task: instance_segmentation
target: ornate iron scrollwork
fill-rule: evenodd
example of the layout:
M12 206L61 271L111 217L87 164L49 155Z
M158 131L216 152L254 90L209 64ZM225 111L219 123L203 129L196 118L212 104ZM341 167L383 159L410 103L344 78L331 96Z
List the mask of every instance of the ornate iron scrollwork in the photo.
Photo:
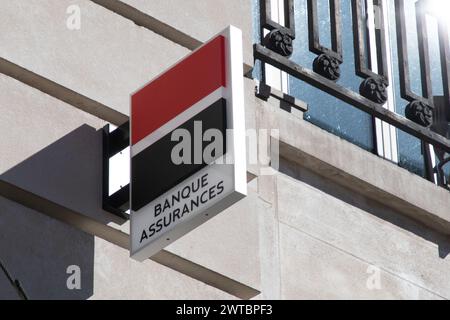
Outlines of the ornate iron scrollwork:
M406 26L406 21L405 0L399 0L395 2L398 55L400 72L399 72L401 97L410 102L405 109L405 116L409 119L423 126L427 127L431 126L434 106L432 99L433 94L432 91L431 79L429 74L430 66L427 49L428 47L428 42L423 3L419 0L416 4L416 13L418 37L418 45L422 78L423 94L420 96L412 91L409 71L408 48L408 42Z
M446 152L447 158L439 158L441 166L450 166L450 128L448 124L450 120L450 54L448 30L439 24L439 44L444 93L441 100L438 104L432 90L426 24L425 0L417 0L416 5L416 12L422 91L421 95L412 92L409 72L407 35L405 19L405 0L394 0L399 72L399 82L401 97L409 103L406 109L406 118L382 105L388 101L389 72L385 20L386 1L374 0L351 0L353 41L355 61L355 74L363 79L358 92L352 88L348 88L338 83L344 61L342 46L342 8L340 0L328 0L330 17L331 47L322 46L319 35L320 20L318 16L318 0L307 0L307 10L309 50L317 55L312 64L312 70L289 59L292 53L292 41L295 37L293 0L284 0L285 19L283 25L271 20L270 4L272 0L261 0L261 34L269 33L260 44L254 44L254 58L264 63L269 64L361 110L421 140L425 151L430 149L429 144L433 145L435 152ZM428 179L432 180L436 172L427 164ZM432 163L430 153L424 154L425 162ZM373 19L375 24L370 26L368 18ZM449 178L443 178L448 184Z
M290 57L293 52L293 41L295 38L294 9L293 0L284 0L285 16L285 25L281 25L280 23L276 22L271 19L271 0L261 0L261 12L260 16L261 20L261 31L266 28L269 32L262 41L262 44L267 48L285 57Z
M431 72L429 46L429 33L427 29L427 15L428 11L426 1L420 0L415 3L415 11L417 31L421 81L422 90L421 95L414 92L411 88L410 70L408 56L408 43L406 17L405 0L395 0L398 55L400 71L400 87L401 97L409 102L405 110L405 117L420 125L428 128L432 131L444 137L450 138L450 134L448 122L450 121L450 90L449 86L450 70L448 61L450 56L448 30L444 21L438 21L438 27L439 47L444 94L440 103L436 104L436 99L442 97L435 97L433 93L433 87L431 77ZM450 177L444 177L443 165L449 165L449 157L445 158L445 151L435 145L434 151L440 162L434 173L437 171L438 181L439 185L448 187ZM431 161L426 161L427 170L430 171ZM434 174L428 176L428 178L435 183ZM425 154L425 159L431 158L431 154Z
M330 8L331 48L324 47L321 43L319 33L319 26L318 7L317 0L308 0L308 25L310 37L309 38L309 50L318 55L313 62L313 71L330 80L337 81L341 75L340 65L343 61L342 52L341 18L339 9L340 5L340 0L329 0Z
M289 33L282 29L274 29L269 32L266 36L263 41L263 45L269 49L283 56L288 57L292 55L293 51L293 47L292 43L293 41L292 37Z
M433 121L433 108L429 105L423 101L415 100L407 105L405 112L406 117L416 123L425 127L429 127Z
M363 13L363 5L368 3L365 1L352 1L353 25L354 44L355 58L356 74L366 79L360 84L360 94L374 102L380 104L386 103L388 99L387 90L386 90L389 85L386 57L387 57L384 33L383 1L377 2L379 16L379 30L377 40L377 48L380 48L381 54L377 57L381 64L377 73L368 68L366 48L364 44L366 29L365 15Z
M416 2L415 7L417 23L419 56L420 62L422 92L421 96L412 91L409 71L408 48L408 42L406 26L406 19L405 0L399 0L395 2L396 18L397 39L400 74L400 85L401 97L410 102L405 109L405 114L407 118L425 127L431 127L432 130L444 136L447 134L444 130L440 130L442 126L436 124L447 121L447 110L437 110L434 100L433 93L433 88L431 78L427 24L426 19L427 8L425 1L421 0ZM449 52L448 45L448 30L439 23L439 34L441 63L445 74L449 75L449 67L447 63L442 63L442 61L448 61ZM443 76L443 83L444 90L448 100L448 76Z
M370 77L366 79L361 83L360 88L360 94L365 97L376 103L380 104L384 104L388 99L388 95L387 90L388 83L386 79L382 76L377 76L373 77Z
M322 76L334 81L338 80L341 74L340 67L340 62L335 58L329 55L325 54L321 54L314 60L313 67L313 71L314 71Z

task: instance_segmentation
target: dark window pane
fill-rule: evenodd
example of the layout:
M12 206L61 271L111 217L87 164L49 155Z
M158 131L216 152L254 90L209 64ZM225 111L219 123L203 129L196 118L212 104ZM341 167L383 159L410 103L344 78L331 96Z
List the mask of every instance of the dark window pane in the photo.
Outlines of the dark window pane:
M312 87L293 77L289 77L290 93L308 104L310 110L305 115L305 119L365 149L374 151L373 121L371 116L337 99L330 95ZM341 10L342 18L343 50L344 62L341 66L341 77L337 83L358 92L360 83L364 80L355 75L351 6L351 0L343 0ZM309 51L308 40L308 25L307 0L296 0L294 4L295 8L296 38L294 42L294 53L291 59L300 65L312 69L312 64L317 55ZM320 1L318 7L321 45L331 47L330 18L328 0Z

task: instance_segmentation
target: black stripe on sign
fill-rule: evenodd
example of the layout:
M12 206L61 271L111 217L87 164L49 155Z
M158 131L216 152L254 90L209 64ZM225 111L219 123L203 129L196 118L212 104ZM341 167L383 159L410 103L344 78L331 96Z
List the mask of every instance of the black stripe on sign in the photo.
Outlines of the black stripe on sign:
M194 164L194 140L198 137L194 137L194 121L201 121L202 125L202 135L200 138L202 142L202 156L204 148L212 142L208 141L204 142L202 138L205 131L209 129L217 129L222 132L223 140L223 153L214 155L216 160L226 152L226 100L222 98L177 128L178 129L183 128L190 132L191 140L191 164L183 164L177 165L172 162L171 157L172 148L181 142L175 141L171 141L171 136L173 131L168 134L139 153L131 159L132 170L131 175L132 186L131 205L132 211L137 211L196 172L208 165L202 159L202 163Z

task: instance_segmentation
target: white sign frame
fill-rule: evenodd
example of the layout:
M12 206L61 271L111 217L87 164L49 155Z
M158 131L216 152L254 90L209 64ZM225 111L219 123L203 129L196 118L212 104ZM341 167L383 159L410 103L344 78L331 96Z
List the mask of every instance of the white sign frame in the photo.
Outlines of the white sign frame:
M153 201L145 207L136 212L130 211L130 257L136 260L142 261L154 255L168 245L221 212L243 198L247 195L246 141L244 97L242 31L234 26L230 26L211 39L221 36L225 37L226 65L226 86L224 96L226 103L227 128L232 130L231 134L227 134L227 153L213 163L205 167L193 175ZM221 177L229 183L223 193L214 200L210 200L208 206L179 219L177 223L153 239L146 240L142 245L140 241L142 232L155 218L151 208L156 203L181 187L187 182L205 174L214 181ZM130 185L130 200L132 191L132 185Z

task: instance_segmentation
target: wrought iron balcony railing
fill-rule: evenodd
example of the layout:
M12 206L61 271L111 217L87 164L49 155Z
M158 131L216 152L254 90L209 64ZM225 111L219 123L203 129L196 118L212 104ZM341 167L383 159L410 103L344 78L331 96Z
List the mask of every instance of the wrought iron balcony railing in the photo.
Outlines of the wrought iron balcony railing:
M254 45L254 57L263 63L272 65L288 75L320 90L396 128L420 140L424 166L424 177L444 187L449 187L450 157L450 56L448 27L445 21L436 19L440 70L438 81L442 88L441 94L436 95L432 88L437 85L434 76L435 71L430 66L431 62L429 40L428 19L433 16L428 0L279 0L284 5L283 20L272 19L273 0L260 0L260 41ZM341 84L342 66L352 63L353 76L361 82L357 89ZM316 57L308 64L300 63L294 58L296 46L304 45ZM351 23L352 36L344 35L351 41L353 46L351 54L342 49L349 46L349 42L343 42L343 18L345 14L346 23ZM418 74L411 75L411 67L409 59L413 45L418 53ZM401 112L387 108L390 89L397 106L402 103ZM308 37L308 42L294 45L297 37L300 33ZM327 38L328 46L324 45L323 36L324 23L329 31ZM411 16L415 20L414 41L411 41ZM327 6L327 17L323 16L325 10L319 10L318 6L322 7ZM398 86L398 97L395 96L395 86ZM301 21L302 30L298 25L299 19L307 19ZM420 83L411 88L412 81ZM417 88L421 88L420 93L415 92ZM372 43L369 39L372 31ZM264 73L261 80L265 82Z

